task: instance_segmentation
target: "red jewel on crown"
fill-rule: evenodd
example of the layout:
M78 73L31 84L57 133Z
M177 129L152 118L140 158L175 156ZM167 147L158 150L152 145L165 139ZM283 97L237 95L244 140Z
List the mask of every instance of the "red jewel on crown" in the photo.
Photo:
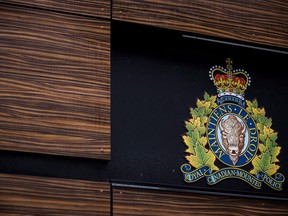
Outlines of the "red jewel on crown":
M234 70L232 70L232 61L229 57L226 61L227 64L226 69L222 67L218 66L214 66L210 69L209 74L210 78L213 82L217 89L219 96L224 95L233 95L235 96L243 99L244 93L248 86L250 85L251 81L249 74L245 71L240 69Z

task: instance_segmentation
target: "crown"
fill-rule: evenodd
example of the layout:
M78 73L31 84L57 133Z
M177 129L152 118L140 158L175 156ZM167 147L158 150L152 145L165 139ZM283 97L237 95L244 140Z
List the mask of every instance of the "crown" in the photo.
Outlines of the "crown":
M250 86L251 80L249 75L245 70L239 69L233 70L231 57L226 59L226 65L227 63L226 69L217 65L210 68L209 75L215 86L216 86L219 97L223 95L231 95L235 96L244 100L244 93L248 86Z

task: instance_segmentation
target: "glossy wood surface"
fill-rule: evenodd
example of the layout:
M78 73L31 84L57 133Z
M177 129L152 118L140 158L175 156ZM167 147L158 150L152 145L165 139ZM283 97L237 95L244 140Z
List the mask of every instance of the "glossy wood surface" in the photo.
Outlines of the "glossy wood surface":
M109 19L110 17L110 7L111 1L109 0L71 0L67 1L67 0L29 0L30 1L22 0L6 0L4 1L0 1L1 2L16 4L41 8L54 10L62 12L66 12L84 15L92 16Z
M145 1L129 0L113 0L113 19L144 24L173 29L181 30L210 36L214 36L225 39L231 39L241 41L288 48L288 1L284 0L265 0L261 1L247 0L234 1L228 0L217 0L213 1L207 0L198 0L192 1L184 0L149 0Z
M51 12L33 9L1 5L0 10L0 149L7 150L30 152L103 159L110 159L110 22L102 20Z
M110 187L108 183L100 182L94 182L75 180L62 179L26 176L6 174L0 174L0 215L74 215L72 216L81 215L102 215L100 216L110 215Z
M238 198L226 196L197 194L192 192L190 193L172 192L160 190L155 190L130 188L123 186L113 186L113 216L120 216L136 215L147 216L162 216L166 215L171 216L179 215L183 216L194 215L247 215L287 215L288 211L288 202L271 200L264 200L252 198Z

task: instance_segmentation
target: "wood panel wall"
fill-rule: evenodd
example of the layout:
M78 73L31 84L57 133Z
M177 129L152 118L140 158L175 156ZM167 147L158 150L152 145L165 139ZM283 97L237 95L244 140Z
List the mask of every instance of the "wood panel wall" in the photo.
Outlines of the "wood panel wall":
M256 199L249 198L249 199L231 197L227 196L197 194L192 192L187 193L163 191L164 190L156 190L133 188L126 187L122 185L123 186L113 186L113 216L120 216L137 215L146 216L150 215L157 216L173 216L177 215L181 216L200 215L218 215L220 216L225 215L229 216L234 215L287 215L288 211L287 202Z
M213 1L207 0L196 0L192 1L186 0L147 0L143 1L131 0L113 0L113 19L144 24L173 29L186 31L211 36L242 41L288 48L288 2L285 0L265 0L261 1L247 0L232 1L230 0L217 0Z
M74 180L38 177L4 174L0 174L0 215L7 215L70 215L68 216L77 215L81 216L96 215L102 215L100 216L110 215L110 187L108 183L98 182L93 182Z
M9 6L0 4L0 126L0 149L7 150L30 152L103 159L110 159L110 21L101 19L27 8Z
M60 0L33 0L29 1L19 0L0 0L0 149L8 150L100 159L110 159L110 39L111 1L103 0L64 1ZM180 0L147 0L143 1L129 0L113 0L113 19L161 27L221 38L225 40L235 40L279 47L288 48L288 2L284 0L261 1L245 0L234 1L222 0L209 1L205 0L186 1ZM9 174L0 174L0 215L110 215L110 188L108 182L101 182L38 177ZM158 190L138 189L122 186L113 186L113 215L223 215L287 215L288 209L287 202L255 199L248 199L166 191Z
M111 1L109 0L71 0L67 1L59 0L28 0L30 1L22 0L7 0L3 1L3 2L16 4L26 6L38 7L40 8L53 10L61 12L66 12L84 15L90 16L94 16L100 18L105 18L110 19L111 9L110 10Z

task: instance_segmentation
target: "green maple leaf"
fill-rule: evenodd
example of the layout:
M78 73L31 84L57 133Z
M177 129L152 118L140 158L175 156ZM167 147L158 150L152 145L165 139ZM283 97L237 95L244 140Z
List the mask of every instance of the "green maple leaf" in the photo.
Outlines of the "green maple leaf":
M187 123L190 130L188 131L190 132L195 130L196 129L198 130L200 135L204 135L206 132L206 128L202 122L200 117L195 118L197 119L191 119L190 118L189 123Z
M269 139L274 145L277 138L277 132L273 132L275 131L269 127L266 127L264 124L263 128L262 132L263 131L259 136L260 141L265 142L265 140Z
M209 95L206 91L204 94L204 99L205 101L209 101L210 103L210 107L208 108L213 109L217 107L216 99L216 96L209 96Z
M195 120L197 117L201 117L205 115L205 109L202 107L198 108L193 108L195 109L192 108L190 109L191 115Z
M261 152L265 152L270 149L274 147L273 142L268 138L269 139L265 139L263 144L261 144L259 145L259 149Z
M210 101L202 100L198 99L196 103L198 108L210 109L210 106L211 102Z
M201 145L205 146L207 142L207 138L205 137L201 137L199 132L197 128L193 125L194 129L188 132L187 131L187 135L183 135L182 137L185 144L187 145L188 149L187 148L186 152L195 154L193 153L195 152L194 149L195 145L198 141Z
M258 108L258 103L256 99L255 98L252 102L248 100L246 100L247 105L247 109L246 110L251 114L253 114L253 108Z
M202 122L203 122L203 118L201 122L201 118L198 118L194 120L193 123L198 131L199 131L199 134L202 135L206 133L206 128Z
M190 112L193 120L194 119L200 118L200 121L201 123L203 127L204 123L206 123L208 119L206 115L205 114L205 108L201 107L199 108L192 108L191 107Z
M266 144L260 143L259 148L260 151L263 152L267 151L269 149L268 146L264 145Z
M211 107L210 109L211 103L210 101L200 100L198 98L197 102L197 106L198 108L202 108L204 111L204 115L209 115L212 111Z
M262 126L261 129L258 130L262 130L263 126L266 125L266 127L269 123L268 118L263 115L263 113L259 112L256 113L256 115L254 111L258 110L254 108L252 108L253 110L252 116L256 123L261 125L259 126Z
M191 123L191 119L190 121L185 121L185 126L188 132L186 133L190 135L189 133L193 131L195 128L195 126Z
M192 136L191 137L194 143L196 144L200 137L199 131L196 129L193 131L192 132Z
M271 176L271 175L275 174L280 167L281 166L276 165L275 163L271 163L271 156L268 150L262 154L261 158L258 156L255 157L252 161L253 169L249 173L256 174L260 171L264 172Z
M198 141L200 145L201 144L203 146L205 146L207 143L207 137L200 137Z
M270 128L272 125L272 119L270 118L268 118L264 116L259 116L259 115L257 116L252 116L256 122L257 123L257 127L260 131L261 133L264 129L264 126L268 128Z
M195 152L194 148L195 144L193 140L190 136L183 135L182 137L185 144L188 148L186 150L187 153L195 154Z
M214 164L215 159L216 159L214 155L211 151L208 150L200 144L198 143L196 143L195 148L195 154L192 154L188 156L186 156L186 158L192 166L196 168L200 168L201 166L208 165L212 170L216 170L220 169L216 166Z
M279 162L279 159L278 161L277 157L281 150L281 147L279 146L275 146L269 150L271 157L271 161L272 163Z
M259 146L259 150L262 152L269 152L269 153L271 157L271 163L279 162L279 159L278 161L277 157L281 150L281 147L276 145L278 144L274 142L276 141L273 141L268 138L267 138L265 142L265 144L260 144Z
M216 96L209 96L206 92L204 95L204 100L197 100L197 108L190 108L190 114L192 118L188 121L185 122L185 126L187 130L187 134L182 136L184 142L187 147L186 152L190 154L186 158L193 167L198 168L202 166L207 165L213 170L218 170L218 167L213 164L216 159L213 153L205 148L207 141L207 137L205 136L206 132L206 124L208 120L208 117L212 110L217 107L216 100Z
M209 101L211 100L211 98L207 92L205 92L204 95L204 100Z
M190 113L192 117L192 118L196 118L200 116L201 116L199 109L195 108L190 108Z
M198 133L197 129L192 132L191 131L192 135L193 136L187 135L183 135L182 137L184 142L187 146L189 150L189 151L185 151L189 153L190 153L194 152L195 151L190 149L194 149L196 143L198 142L200 145L205 146L207 143L207 137L201 136L203 137L199 136L199 131ZM189 152L190 150L192 152Z

